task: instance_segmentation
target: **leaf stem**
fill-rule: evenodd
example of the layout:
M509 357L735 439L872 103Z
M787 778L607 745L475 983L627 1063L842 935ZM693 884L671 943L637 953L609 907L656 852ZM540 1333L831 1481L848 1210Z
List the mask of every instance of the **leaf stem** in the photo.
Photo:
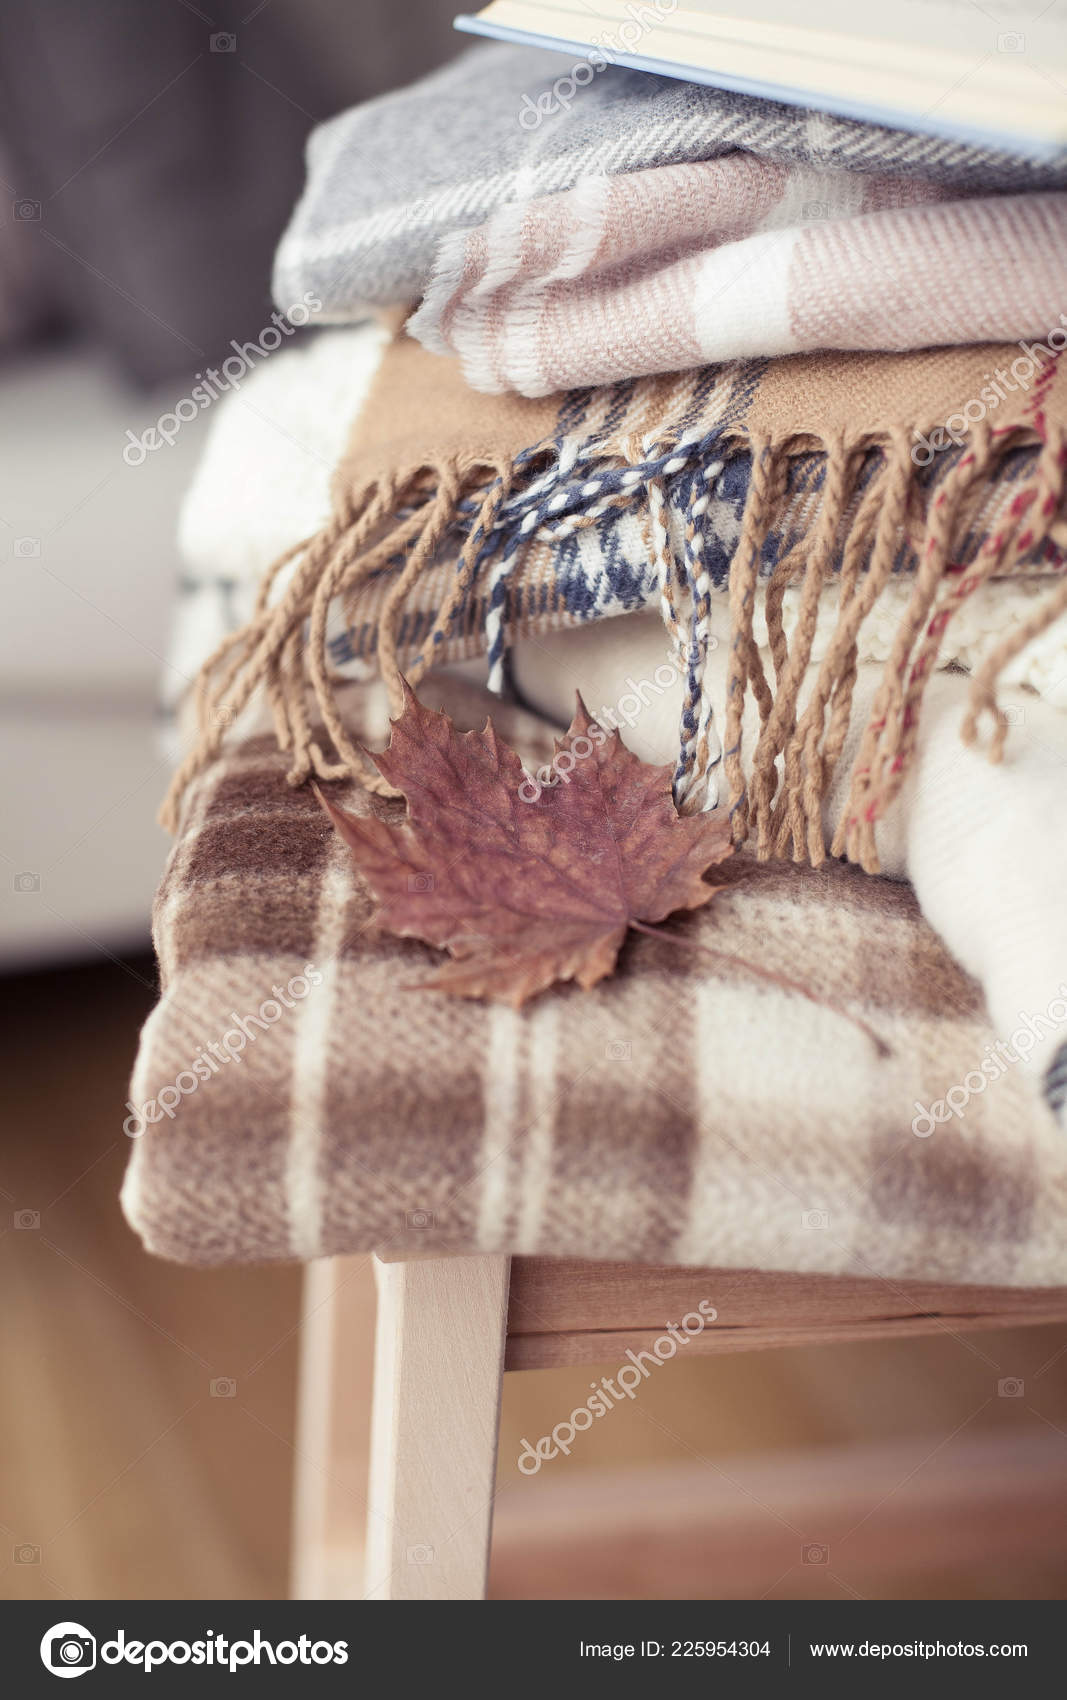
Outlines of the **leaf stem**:
M827 1009L853 1024L868 1038L878 1056L887 1057L892 1054L890 1046L868 1023L833 1000L821 998L800 982L726 951L716 949L678 934L665 931L633 918L629 924L631 928L655 939L669 942L700 953L712 959L732 964L755 976L781 988L801 995L818 1006Z

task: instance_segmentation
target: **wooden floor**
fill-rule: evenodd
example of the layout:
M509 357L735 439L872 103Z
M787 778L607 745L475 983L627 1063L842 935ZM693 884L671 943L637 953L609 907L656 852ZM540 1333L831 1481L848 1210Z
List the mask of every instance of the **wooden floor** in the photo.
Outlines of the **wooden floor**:
M0 1149L0 1596L7 1598L278 1597L286 1588L300 1280L295 1268L194 1273L147 1258L122 1220L115 1201L128 1146L120 1127L137 1028L152 1005L152 967L140 961L0 981L0 1062L7 1113ZM872 1582L869 1564L856 1591L875 1597L1065 1597L1067 1578L1062 1542L1015 1543L993 1568L971 1569L961 1557L938 1574L910 1561L893 1508L923 1480L948 1492L970 1447L1008 1430L1056 1466L1058 1436L1067 1469L1067 1328L1041 1328L675 1361L650 1378L637 1398L578 1436L573 1453L529 1481L515 1467L522 1436L535 1440L584 1402L591 1382L617 1365L519 1373L506 1378L499 1479L510 1500L527 1499L534 1528L540 1491L563 1494L573 1473L669 1463L732 1474L792 1503L799 1484L776 1467L793 1448L806 1450L812 1489L820 1491L833 1447L871 1445L901 1460L901 1490L871 1508L869 1537L894 1531L895 1562ZM856 1581L845 1559L752 1589L753 1593L848 1594ZM997 1381L1023 1382L1020 1395L997 1396ZM604 1476L613 1493L624 1492L625 1477ZM508 1593L502 1566L491 1591Z

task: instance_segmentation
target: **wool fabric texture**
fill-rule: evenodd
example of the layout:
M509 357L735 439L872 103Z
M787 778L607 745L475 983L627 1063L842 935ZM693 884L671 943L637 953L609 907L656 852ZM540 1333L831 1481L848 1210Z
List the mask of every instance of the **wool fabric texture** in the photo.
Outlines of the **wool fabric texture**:
M1000 701L1013 726L1002 762L991 766L980 748L961 746L959 735L970 683L957 669L937 672L927 688L914 756L902 788L876 825L876 846L882 874L911 882L922 913L957 961L980 983L993 1028L1004 1041L1014 1034L1028 1061L1023 1076L1067 1124L1067 1022L1050 1018L1067 975L1067 892L1063 877L1063 854L1067 841L1067 713L1025 691L1003 686ZM654 615L644 614L550 634L516 648L513 676L521 701L565 728L571 720L575 686L602 725L622 724L625 741L645 761L658 765L672 759L684 686L661 671L663 638ZM829 835L844 803L853 764L880 685L881 668L860 662L853 691L853 711L823 809L823 827ZM725 646L710 653L705 683L718 709L726 700L730 662ZM760 732L759 707L750 697L744 713L742 744L750 777ZM533 774L537 784L566 784L568 769L566 759ZM819 674L811 665L798 701L803 714Z
M614 66L605 67L563 103L552 92L566 66L557 54L523 46L481 45L412 87L349 110L316 129L309 142L307 184L276 255L273 290L282 311L310 289L323 301L322 322L350 320L372 305L416 302L429 280L438 241L450 231L475 227L515 200L570 189L582 179L718 158L739 151L810 173L807 200L817 204L830 198L818 177L838 173L911 176L950 186L954 195L1055 188L1067 185L1067 155L1038 160L943 138L913 134Z
M1007 1066L928 1136L917 1115L970 1076L996 1046L979 990L923 922L909 888L832 863L816 871L739 856L721 870L726 883L711 905L686 919L686 937L786 976L867 1021L891 1049L886 1057L842 1014L720 962L713 977L698 953L638 935L627 943L618 974L587 994L564 988L518 1012L413 989L436 956L426 946L375 932L365 887L311 794L286 785L286 762L271 736L232 743L192 784L154 913L162 998L145 1027L130 1092L133 1147L122 1203L150 1251L189 1264L218 1264L367 1252L504 1252L1039 1286L1067 1282L1067 1146L1052 1117L1022 1079L1025 1065ZM493 719L532 764L552 752L543 730L499 703ZM354 810L395 811L397 806L340 782L333 796ZM424 689L464 723L455 684L438 674ZM359 736L365 694L349 686L348 721ZM482 724L487 702L479 692L465 723ZM828 1213L829 1231L813 1232L810 1212ZM352 1038L366 1019L373 1042Z
M556 620L579 598L596 601L597 586L560 575L559 545L621 509L644 516L648 562L667 629L687 672L675 791L683 806L715 801L706 784L712 760L711 705L701 687L710 640L712 582L704 525L714 478L733 466L745 490L741 526L728 566L731 672L722 742L735 837L754 837L759 855L787 853L818 863L826 853L821 812L849 716L859 627L894 574L913 580L831 848L875 871L874 825L900 787L914 747L923 692L954 612L982 583L1063 560L1067 406L1057 358L1036 362L1033 385L1004 395L992 425L977 422L961 452L934 456L924 473L911 456L915 431L929 431L978 393L988 371L1011 356L997 347L892 355L809 356L728 365L540 399L472 395L457 368L400 336L388 348L335 476L331 519L305 547L289 549L263 583L252 619L208 660L198 682L199 741L178 770L165 815L172 825L183 789L220 748L226 730L260 687L266 688L293 780L358 774L374 787L382 783L344 725L331 680L329 617L336 599L355 625L368 586L376 595L377 658L398 701L401 624L417 610L432 568L447 562L444 594L421 603L437 610L403 663L412 683L443 656L455 625L482 619L492 684L501 684L508 640L518 623ZM975 677L964 734L974 737L980 712L992 717L994 757L1001 753L1008 724L994 697L1001 667L1067 610L1067 580L1062 575L1022 627L1007 634ZM809 663L822 590L836 573L839 614L811 701L798 719L796 699ZM749 690L759 703L762 726L751 784L740 757L741 718ZM765 609L773 674L763 666L753 632L756 587L769 570ZM798 617L791 641L783 624L784 593L793 580L800 584ZM311 732L309 689L333 746L332 752ZM802 462L810 478L800 506L790 479ZM278 573L292 566L282 591L272 596ZM669 519L680 516L680 547Z
M933 917L947 948L979 978L995 1030L1006 1037L1017 1027L1020 1011L1044 1011L1067 962L1067 911L1054 847L1067 841L1067 796L1060 781L1067 744L1067 625L1063 618L1005 668L997 695L1013 727L1003 762L992 768L981 750L960 747L958 733L970 684L962 668L977 670L1010 630L1023 624L1056 581L1045 575L983 583L961 607L945 634L937 673L927 688L916 756L906 783L875 829L881 872L912 881L924 916ZM182 517L181 540L188 566L170 664L175 677L187 677L252 611L257 583L272 559L323 523L329 514L328 464L342 453L344 408L368 388L384 335L371 326L333 331L261 368L236 401L221 406ZM576 688L603 724L621 723L627 744L644 760L661 763L674 758L685 676L669 651L659 613L647 611L581 621L514 641L510 681L520 697L563 728L571 722ZM831 835L881 672L911 595L908 574L890 579L860 631L849 729L823 807L824 830ZM715 710L711 731L724 722L729 665L726 582L712 590L712 636L702 689ZM800 707L805 708L837 623L838 587L824 586ZM739 514L722 489L706 515L713 545L730 553L739 531ZM366 680L371 664L358 653L363 628L346 628L337 608L331 656L347 645L352 656L340 669ZM388 737L380 692L368 686L362 718L363 740ZM766 621L766 577L758 584L752 634L765 670L772 669ZM750 756L760 740L758 704L748 696L742 730L742 752ZM782 598L783 627L790 641L799 618L799 585ZM1037 1075L1044 1046L1035 1041L1026 1076ZM633 520L635 562L648 546ZM476 633L449 640L449 654L475 641ZM576 535L583 545L596 537L594 527Z
M165 679L166 703L173 717L188 684L217 645L251 618L261 578L276 558L325 525L330 515L330 474L345 446L350 420L363 405L388 336L383 327L371 323L328 330L256 367L238 396L221 399L180 515L179 545L183 561ZM648 534L639 514L621 508L559 545L556 573L587 587L585 597L570 596L559 626L593 625L602 632L604 619L659 603L648 555ZM1008 632L1024 624L1056 582L1045 573L981 583L957 612L944 635L937 665L975 672ZM745 486L733 461L709 481L710 497L704 516L704 558L712 584L712 634L721 644L728 634L728 571L743 517ZM1060 620L1029 642L1002 670L1003 683L1023 686L1067 709L1067 621ZM329 621L330 663L337 672L363 679L372 671L377 632L372 599L383 594L370 583L360 595L364 616L351 625L336 602ZM857 663L886 662L911 593L909 575L899 574L886 584L858 633ZM810 663L823 661L837 620L838 586L831 578L821 592ZM448 659L475 663L482 627L458 619L445 644ZM769 550L757 586L753 633L761 652L768 646L764 599L772 563ZM400 662L417 650L422 620L437 616L435 605L400 625ZM814 502L816 456L796 469L797 501ZM789 638L799 616L799 585L790 585L783 596L782 617ZM443 560L426 574L425 594L444 595L447 569ZM556 552L552 544L534 544L522 577L533 575L532 557ZM680 517L672 507L669 518L676 547L685 546ZM543 646L549 633L542 617L532 643ZM518 635L513 650L516 668L527 643Z
M459 355L467 381L480 391L516 390L530 396L732 359L823 349L892 350L1049 337L1057 350L1067 344L1063 281L1067 273L1067 194L1051 193L948 201L943 190L920 180L842 173L813 188L808 175L741 152L722 159L584 179L569 192L509 203L476 228L443 237L425 297L408 327L431 351Z

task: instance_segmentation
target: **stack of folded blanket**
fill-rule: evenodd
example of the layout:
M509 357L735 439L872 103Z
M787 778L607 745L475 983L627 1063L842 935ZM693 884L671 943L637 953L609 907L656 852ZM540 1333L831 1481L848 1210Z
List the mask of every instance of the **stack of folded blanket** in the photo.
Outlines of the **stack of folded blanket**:
M276 257L277 306L314 298L333 328L266 363L221 409L182 523L188 569L171 667L180 687L196 676L165 820L188 836L227 793L227 751L263 751L262 712L292 787L313 777L389 792L359 742L385 729L369 694L379 673L390 705L432 668L476 664L489 688L565 724L577 689L649 759L671 762L679 809L721 809L754 857L820 866L830 855L912 883L924 916L983 989L992 1033L1003 1040L1028 1016L1035 1031L1019 1068L1037 1119L1061 1116L1067 1095L1067 976L1067 785L1067 387L1058 358L1067 341L1067 166L899 132L611 67L536 127L522 121L559 73L555 54L489 45L414 87L336 118L311 138L307 187Z

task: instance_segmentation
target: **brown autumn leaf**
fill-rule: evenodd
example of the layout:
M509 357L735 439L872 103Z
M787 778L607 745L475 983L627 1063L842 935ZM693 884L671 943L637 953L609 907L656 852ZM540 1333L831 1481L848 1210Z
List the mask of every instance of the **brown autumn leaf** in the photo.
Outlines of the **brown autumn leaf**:
M505 1000L517 1007L556 981L575 980L586 990L613 971L628 926L660 922L676 910L701 908L716 894L703 873L733 853L728 823L709 816L679 817L671 797L671 768L645 764L590 718L580 698L571 728L555 746L575 758L567 779L542 790L535 801L525 801L533 787L519 757L498 738L490 720L481 732L458 733L447 715L424 707L405 685L405 705L385 753L372 757L386 780L407 798L407 817L397 824L350 814L320 796L323 806L350 848L379 905L375 923L393 934L415 937L448 950L453 958L428 984L459 996Z

